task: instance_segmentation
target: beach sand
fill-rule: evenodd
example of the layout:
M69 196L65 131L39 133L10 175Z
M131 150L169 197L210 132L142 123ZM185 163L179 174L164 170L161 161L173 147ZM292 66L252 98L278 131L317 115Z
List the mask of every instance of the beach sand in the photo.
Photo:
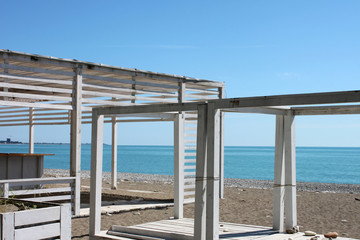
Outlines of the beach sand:
M300 231L310 230L320 234L332 231L338 232L340 237L347 237L360 239L360 202L356 198L360 199L359 185L350 185L351 192L347 192L341 191L342 187L335 184L325 185L326 191L318 191L315 189L324 189L324 184L308 183L310 191L301 190L297 192L297 201L298 225L300 225ZM255 188L250 188L251 184L246 184L249 180L244 180L245 184L237 183L231 181L226 184L224 198L220 200L220 221L263 226L272 226L273 190L265 186L262 181L252 180ZM173 198L173 186L171 177L167 178L163 176L158 177L150 175L132 174L120 177L117 191L110 189L109 176L105 174L103 184L103 194L110 195L114 197L124 196L131 197L139 197L149 199L155 199L168 200ZM153 209L107 215L102 215L102 230L107 230L113 225L121 225L126 226L166 219L168 219L173 216L173 206L161 209ZM88 239L89 219L87 216L82 218L74 218L72 221L72 233L73 239ZM184 208L184 217L189 218L193 218L194 214L194 204L187 204ZM82 190L84 193L89 192L89 182L88 173L85 171L82 182ZM47 173L51 175L64 175L60 173ZM331 192L334 188L337 192ZM86 200L86 195L85 193L84 200Z

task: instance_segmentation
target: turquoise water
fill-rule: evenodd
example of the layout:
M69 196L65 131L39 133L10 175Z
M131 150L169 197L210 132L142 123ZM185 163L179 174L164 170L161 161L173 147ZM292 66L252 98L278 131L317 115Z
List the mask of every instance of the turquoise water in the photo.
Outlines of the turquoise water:
M360 148L328 147L297 147L297 181L314 182L339 183L360 184ZM274 172L274 147L225 147L225 178L259 179L272 180ZM118 146L118 172L143 173L169 175L173 174L173 146ZM35 153L52 153L56 155L52 156L46 156L44 164L45 168L50 168L69 169L69 158L70 146L67 144L56 144L42 145L35 145ZM90 170L91 149L91 145L82 145L82 157L81 170ZM19 152L26 153L28 149L27 145L0 145L0 152ZM104 144L104 154L103 171L110 171L111 167L111 146Z

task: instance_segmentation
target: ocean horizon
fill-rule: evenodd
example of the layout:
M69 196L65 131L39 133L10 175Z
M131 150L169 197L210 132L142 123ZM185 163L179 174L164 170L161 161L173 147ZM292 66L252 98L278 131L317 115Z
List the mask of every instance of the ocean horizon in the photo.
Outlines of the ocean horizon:
M349 184L360 184L360 147L296 147L297 181L306 182L340 183ZM225 146L224 152L225 158L224 174L226 178L273 180L274 172L274 152L275 148L270 146ZM173 175L173 146L147 145L118 145L118 172L140 173L149 174ZM50 143L52 144L41 143L34 146L34 153L51 153L55 156L45 156L44 167L54 169L69 169L70 163L70 145L67 143ZM0 144L0 152L7 153L28 153L28 144ZM82 151L81 170L90 170L91 152L91 144L82 144ZM104 144L103 155L103 172L111 172L111 145Z

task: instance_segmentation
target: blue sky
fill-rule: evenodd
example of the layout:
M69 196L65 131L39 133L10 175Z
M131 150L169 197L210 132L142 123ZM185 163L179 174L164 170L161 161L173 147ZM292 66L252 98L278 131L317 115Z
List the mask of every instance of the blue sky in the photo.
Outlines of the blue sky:
M138 69L181 75L226 82L226 97L237 97L316 92L352 90L359 89L360 75L360 1L341 0L313 1L256 1L225 0L221 1L151 1L147 0L119 1L13 1L2 2L0 48L30 53L88 61ZM360 116L328 116L324 117L297 117L297 144L301 146L360 146ZM227 114L226 119L225 145L274 145L274 116ZM172 144L172 123L132 123L119 125L119 144ZM35 127L35 141L69 142L68 126L55 127ZM27 141L26 128L16 127L0 128L0 140L10 136L15 140ZM89 126L83 126L83 142L89 142L91 133ZM105 132L105 143L110 141L108 126Z

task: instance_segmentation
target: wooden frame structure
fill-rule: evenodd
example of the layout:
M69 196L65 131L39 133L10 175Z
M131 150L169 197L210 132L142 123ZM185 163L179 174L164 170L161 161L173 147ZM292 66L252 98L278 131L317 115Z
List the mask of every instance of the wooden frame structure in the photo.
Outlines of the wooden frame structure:
M101 222L101 196L102 150L102 133L104 116L120 116L124 114L137 114L197 111L198 116L197 143L195 213L194 239L199 240L205 239L210 240L219 238L219 200L220 160L219 147L221 143L221 111L248 113L272 114L276 116L275 166L274 187L273 229L280 232L284 231L284 210L286 215L286 229L291 228L297 225L296 201L296 163L294 134L295 130L295 116L300 115L358 114L360 114L360 105L348 105L352 103L360 103L360 91L350 91L346 92L339 92L304 94L240 98L212 100L202 103L167 104L148 106L93 108L92 122L92 148L90 209L90 238L95 239L104 237L100 230ZM340 104L346 103L342 105L324 105L327 104ZM105 238L112 238L108 234Z
M131 106L155 104L194 102L222 98L224 94L224 83L180 76L118 67L75 60L36 55L6 50L0 50L0 127L13 126L29 126L29 153L34 153L34 125L70 125L70 176L76 178L73 186L74 204L74 213L78 216L80 208L80 173L81 151L81 124L91 124L91 112L94 107L105 106ZM105 119L106 123L112 123L112 187L116 188L117 178L117 123L125 122L174 121L175 167L175 195L176 217L181 219L184 196L191 196L194 192L190 185L185 187L186 181L194 182L194 174L195 168L184 169L184 160L190 158L195 162L194 140L188 140L187 137L194 137L193 128L186 126L189 121L196 121L196 115L189 113L178 113L164 114L127 115L122 118L110 117Z

